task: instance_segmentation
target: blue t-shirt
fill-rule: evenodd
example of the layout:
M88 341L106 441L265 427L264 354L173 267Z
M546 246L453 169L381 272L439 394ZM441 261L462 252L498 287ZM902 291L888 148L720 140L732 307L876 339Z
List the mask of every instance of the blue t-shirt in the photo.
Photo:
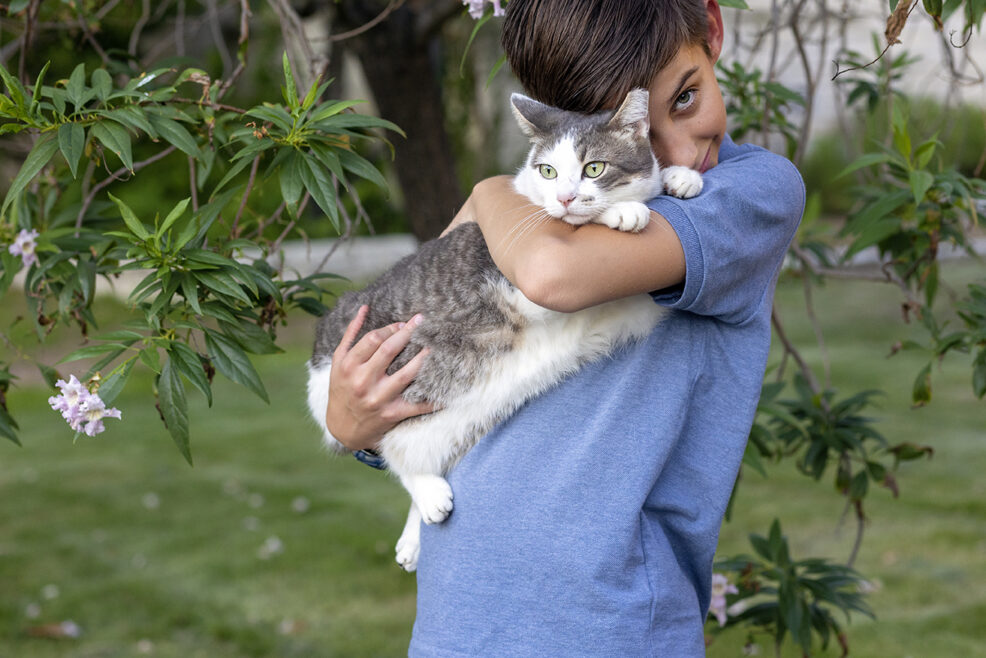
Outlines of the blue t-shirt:
M704 175L704 191L691 201L662 196L648 204L670 222L684 247L687 272L683 286L653 294L656 301L674 310L647 338L589 366L526 405L482 440L450 474L456 508L446 523L422 528L416 620L409 654L415 656L704 656L703 625L710 599L712 562L724 511L736 478L759 397L770 342L770 316L776 276L804 209L804 185L791 162L759 147L734 144L727 136L721 147L719 164Z

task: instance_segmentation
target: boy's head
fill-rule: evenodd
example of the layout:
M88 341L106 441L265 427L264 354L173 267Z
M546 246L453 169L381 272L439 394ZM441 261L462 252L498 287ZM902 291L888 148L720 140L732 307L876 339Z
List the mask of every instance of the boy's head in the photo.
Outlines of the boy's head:
M633 87L647 88L651 92L650 111L653 150L663 164L683 165L703 170L718 163L718 148L725 130L725 111L713 68L722 48L723 26L717 0L509 0L502 32L502 43L508 62L528 94L540 101L569 111L590 112L613 108Z

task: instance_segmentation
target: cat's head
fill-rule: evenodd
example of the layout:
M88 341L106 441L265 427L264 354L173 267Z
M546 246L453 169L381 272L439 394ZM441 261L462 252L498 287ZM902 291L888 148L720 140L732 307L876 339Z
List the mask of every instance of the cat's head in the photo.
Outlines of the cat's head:
M553 216L575 225L591 222L614 203L625 201L646 201L661 192L660 170L649 143L648 92L643 89L634 89L628 93L619 108L588 115L566 111L538 102L519 93L511 96L512 109L522 131L530 140L531 148L524 166L515 177L515 188Z

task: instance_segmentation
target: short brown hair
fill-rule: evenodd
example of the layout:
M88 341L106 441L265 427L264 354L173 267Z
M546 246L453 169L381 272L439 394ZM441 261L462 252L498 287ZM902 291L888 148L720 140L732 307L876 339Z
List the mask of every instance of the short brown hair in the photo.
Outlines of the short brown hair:
M703 0L509 0L500 39L509 64L528 94L542 102L571 111L595 112L608 107L635 87L648 87L652 79L684 46L698 44L707 48L708 18Z

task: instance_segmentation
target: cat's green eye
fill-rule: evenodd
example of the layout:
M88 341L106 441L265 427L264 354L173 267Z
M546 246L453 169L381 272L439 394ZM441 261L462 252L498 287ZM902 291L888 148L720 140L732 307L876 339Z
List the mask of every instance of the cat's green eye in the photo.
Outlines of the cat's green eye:
M538 169L541 175L546 179L555 179L557 176L557 172L553 166L546 164L542 164L538 165Z
M602 174L605 168L605 163L600 161L595 161L587 164L584 168L583 172L586 177L591 178L597 178Z

